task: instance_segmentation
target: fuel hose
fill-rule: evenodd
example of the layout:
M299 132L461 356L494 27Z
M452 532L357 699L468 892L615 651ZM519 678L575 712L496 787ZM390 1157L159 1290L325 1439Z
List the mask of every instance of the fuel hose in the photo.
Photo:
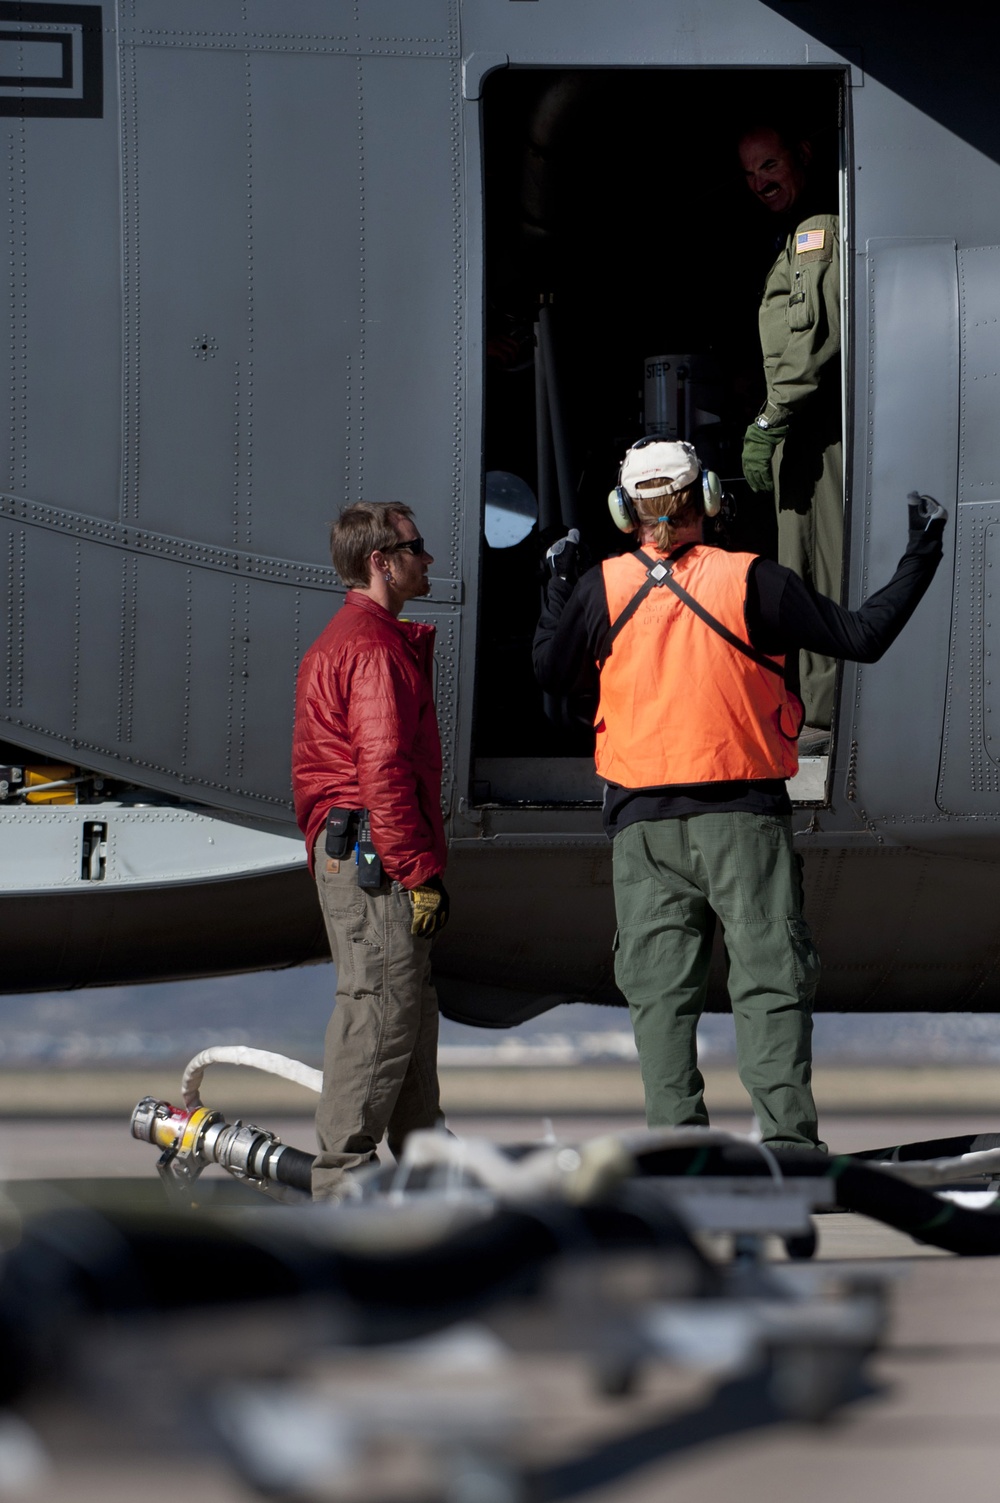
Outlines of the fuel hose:
M907 1183L868 1162L851 1155L828 1155L815 1150L771 1150L784 1179L824 1176L835 1181L838 1207L856 1212L907 1233L918 1241L963 1256L987 1256L1000 1254L1000 1215L992 1211L974 1211L943 1200L927 1190ZM768 1173L758 1154L742 1146L709 1144L702 1147L659 1147L634 1153L635 1174L640 1177L686 1177L711 1175L759 1177Z

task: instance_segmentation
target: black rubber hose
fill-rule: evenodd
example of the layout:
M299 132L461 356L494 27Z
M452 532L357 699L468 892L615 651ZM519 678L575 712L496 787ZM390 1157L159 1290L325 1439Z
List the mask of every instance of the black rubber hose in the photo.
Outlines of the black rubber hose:
M863 1151L852 1155L856 1158L866 1160L893 1160L901 1162L956 1157L963 1154L1000 1148L1000 1134L985 1133L930 1140Z
M311 1194L311 1171L316 1156L287 1145L271 1161L273 1168L272 1178L285 1185Z
M544 1291L545 1272L562 1257L588 1258L613 1251L654 1250L662 1297L693 1298L719 1294L720 1275L699 1250L675 1213L635 1185L623 1187L617 1202L579 1208L552 1201L521 1210L502 1208L425 1246L422 1227L410 1248L346 1251L327 1248L279 1213L248 1221L182 1212L149 1214L73 1206L26 1218L21 1238L0 1263L0 1398L8 1399L45 1371L65 1367L67 1344L78 1321L89 1316L163 1315L183 1309L239 1307L309 1295L333 1295L339 1339L358 1344L374 1344L428 1334L512 1297L532 1299Z
M991 1211L972 1211L940 1199L929 1191L906 1183L890 1173L847 1155L833 1156L811 1150L770 1150L785 1179L825 1176L835 1181L837 1204L904 1231L919 1241L966 1257L1000 1254L1000 1216ZM736 1145L708 1145L698 1148L655 1149L636 1154L637 1172L642 1176L679 1176L716 1175L770 1178L770 1171L761 1153Z
M1000 1216L991 1211L973 1211L941 1200L929 1190L911 1185L874 1167L878 1160L896 1158L901 1161L948 1157L1000 1147L1000 1134L980 1134L933 1140L837 1157L806 1150L772 1150L785 1177L812 1177L818 1172L836 1179L838 1205L904 1231L915 1239L963 1255L995 1255L1000 1253ZM636 1156L640 1176L715 1174L766 1176L770 1173L762 1154L738 1145L715 1145L703 1148L651 1149ZM309 1193L314 1155L286 1146L274 1161L274 1177L282 1183Z
M300 1235L293 1219L235 1221L184 1213L147 1215L69 1206L26 1218L21 1240L6 1252L0 1271L0 1374L8 1374L3 1397L22 1390L39 1371L61 1367L70 1328L78 1317L236 1305L321 1293L336 1294L344 1340L375 1343L431 1332L509 1297L537 1295L545 1269L563 1255L585 1256L611 1249L656 1249L663 1296L691 1298L718 1292L719 1275L698 1250L670 1207L643 1192L658 1177L709 1175L772 1179L764 1155L738 1143L658 1149L637 1152L635 1177L605 1204L578 1208L555 1202L518 1210L507 1208L443 1237L434 1245L383 1251L334 1251ZM963 1209L857 1158L809 1151L770 1150L786 1179L826 1177L834 1182L838 1204L904 1231L917 1240L966 1257L1000 1254L1000 1215ZM297 1173L311 1157L294 1149Z
M956 1157L967 1153L985 1151L1000 1148L1000 1133L984 1133L973 1135L963 1135L860 1151L852 1154L851 1158L868 1162L891 1161L904 1162ZM311 1172L315 1156L286 1145L272 1161L273 1169L271 1177L287 1186L311 1193Z

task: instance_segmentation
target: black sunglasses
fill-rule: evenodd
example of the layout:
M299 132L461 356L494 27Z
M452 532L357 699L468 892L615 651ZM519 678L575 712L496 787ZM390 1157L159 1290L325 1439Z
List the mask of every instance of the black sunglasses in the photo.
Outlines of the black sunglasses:
M423 538L419 535L411 539L402 541L381 551L385 552L408 551L415 556L419 557L425 552L425 543Z

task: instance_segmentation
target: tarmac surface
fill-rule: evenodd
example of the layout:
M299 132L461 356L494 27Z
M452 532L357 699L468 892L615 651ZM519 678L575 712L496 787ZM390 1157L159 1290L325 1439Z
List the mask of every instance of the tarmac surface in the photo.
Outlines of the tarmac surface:
M0 1180L154 1177L157 1149L130 1137L127 1112L115 1117L0 1117ZM936 1137L1000 1130L1000 1103L992 1120L979 1113L921 1114L913 1110L904 1113L855 1115L827 1112L821 1120L832 1153L847 1153ZM642 1130L645 1124L641 1114L617 1112L589 1114L578 1111L558 1114L448 1113L448 1127L459 1136L483 1137L493 1142L508 1144L538 1142L552 1129L561 1141L573 1143L603 1134ZM276 1133L283 1142L311 1153L317 1151L311 1116L258 1109L241 1113L243 1118ZM750 1131L747 1113L715 1112L712 1125L743 1135ZM226 1172L213 1166L205 1174L224 1181ZM390 1154L382 1152L383 1161L392 1163Z
M365 1355L324 1375L328 1393L385 1418L396 1434L357 1472L348 1468L295 1498L363 1503L541 1503L578 1497L590 1503L767 1503L785 1497L809 1503L878 1503L899 1496L911 1503L938 1503L946 1493L969 1503L993 1503L1000 1491L1000 1259L957 1259L863 1217L836 1212L818 1217L818 1260L835 1280L849 1263L864 1262L891 1280L889 1329L847 1402L822 1424L793 1423L774 1413L758 1373L735 1379L658 1364L643 1373L635 1391L614 1399L597 1393L579 1358L556 1352L472 1362L458 1378L426 1373L416 1383L408 1366ZM75 1375L63 1393L46 1392L0 1423L0 1497L61 1503L132 1503L139 1496L184 1496L200 1503L234 1503L261 1495L195 1433L172 1439L154 1424L123 1427L107 1374L85 1397ZM88 1178L154 1179L155 1149L130 1139L120 1100L65 1110L83 1086L51 1078L31 1103L0 1094L0 1171L6 1179L61 1181L65 1191ZM821 1120L830 1148L840 1152L1000 1127L1000 1093L995 1112L987 1110L996 1072L988 1071L975 1084L932 1090L929 1109L911 1073L908 1088L896 1081L893 1110L873 1112L828 1095ZM513 1494L504 1478L469 1469L435 1472L409 1418L419 1400L450 1413L476 1396L493 1417L507 1405L517 1411L522 1492ZM459 1091L462 1109L448 1114L453 1132L505 1142L536 1140L546 1132L544 1083L536 1078L511 1109L474 1113ZM258 1090L240 1113L306 1150L314 1146L304 1100ZM635 1110L584 1111L580 1100L548 1115L558 1139L570 1142L644 1125ZM155 1363L146 1369L140 1343L125 1363L131 1380L162 1396L165 1373ZM744 1108L716 1111L713 1125L747 1131ZM187 1381L196 1386L200 1359L192 1354ZM779 1242L771 1239L767 1257L784 1258ZM499 1093L492 1086L479 1092L491 1104ZM715 1095L728 1101L720 1073Z

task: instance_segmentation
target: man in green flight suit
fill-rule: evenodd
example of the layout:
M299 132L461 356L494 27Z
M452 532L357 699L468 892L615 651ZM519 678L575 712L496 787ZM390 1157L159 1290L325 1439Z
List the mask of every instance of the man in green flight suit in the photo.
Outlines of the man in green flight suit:
M783 242L766 281L758 318L767 392L765 402L745 436L742 463L747 482L756 493L774 491L777 510L779 560L821 594L840 600L843 544L843 498L840 363L840 235L838 215L813 212L808 187L812 151L809 141L789 141L775 127L759 125L743 134L738 154L750 190L781 225ZM816 754L826 750L832 718L836 673L836 660L804 651L800 658L800 692L806 712L800 752Z

